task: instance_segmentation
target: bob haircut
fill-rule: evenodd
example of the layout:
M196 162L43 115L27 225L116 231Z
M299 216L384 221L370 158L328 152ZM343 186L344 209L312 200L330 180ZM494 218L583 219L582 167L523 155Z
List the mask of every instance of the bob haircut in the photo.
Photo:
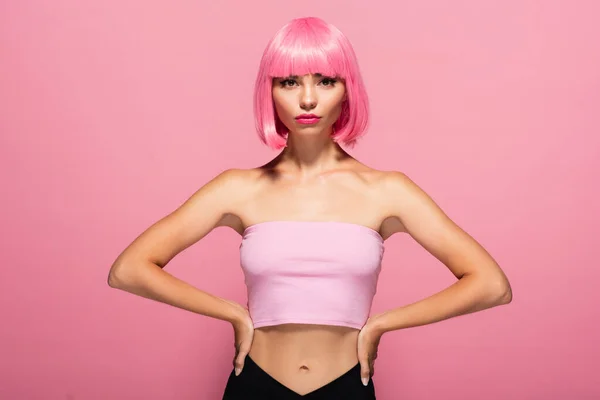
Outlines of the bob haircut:
M336 142L340 142L348 146L354 146L357 140L366 130L369 120L369 106L367 94L352 45L342 32L332 25L316 17L306 17L292 20L280 29L269 42L262 56L254 90L254 110L256 130L262 142L273 149L280 149L286 146L288 130L276 114L272 94L273 78L320 73L326 76L339 78L345 81L347 99L343 102L340 116L333 126L332 138Z

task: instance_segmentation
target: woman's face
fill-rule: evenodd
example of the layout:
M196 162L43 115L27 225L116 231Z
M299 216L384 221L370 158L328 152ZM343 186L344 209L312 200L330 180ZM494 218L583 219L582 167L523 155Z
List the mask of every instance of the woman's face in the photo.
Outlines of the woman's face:
M308 74L301 77L293 76L273 79L273 87L272 92L276 112L283 124L292 132L302 134L319 133L332 126L340 115L343 102L346 98L345 84L342 80L317 74Z

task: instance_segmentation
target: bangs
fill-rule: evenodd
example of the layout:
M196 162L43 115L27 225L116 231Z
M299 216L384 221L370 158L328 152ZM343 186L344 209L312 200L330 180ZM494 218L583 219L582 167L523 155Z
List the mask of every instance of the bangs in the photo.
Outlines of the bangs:
M307 27L300 32L296 31L294 35L288 34L282 37L279 43L273 43L270 54L270 59L266 61L266 72L269 77L285 77L295 75L299 76L320 73L326 76L344 78L348 75L348 67L345 62L345 58L342 52L342 48L336 41L331 32L320 32L314 27Z

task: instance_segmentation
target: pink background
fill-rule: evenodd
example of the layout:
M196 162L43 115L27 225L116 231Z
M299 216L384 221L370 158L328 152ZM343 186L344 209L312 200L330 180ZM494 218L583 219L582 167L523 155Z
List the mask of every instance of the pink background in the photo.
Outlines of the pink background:
M354 44L371 98L372 120L370 132L352 154L376 168L401 170L415 179L453 219L486 247L507 273L515 293L512 304L427 326L388 333L382 339L374 377L378 399L596 399L600 397L599 260L600 64L597 18L600 8L595 1L328 1L283 2L279 1L162 2L156 1L4 1L0 3L0 108L2 201L0 291L0 399L220 399L234 356L232 328L227 324L109 288L105 280L112 261L142 230L179 205L200 186L225 168L258 166L276 154L260 144L253 130L252 87L262 49L277 29L294 16L316 15L340 27ZM396 235L389 240L373 313L419 300L453 283L449 271L407 236ZM246 294L238 261L239 236L231 230L218 229L171 261L166 270L215 295L245 303Z

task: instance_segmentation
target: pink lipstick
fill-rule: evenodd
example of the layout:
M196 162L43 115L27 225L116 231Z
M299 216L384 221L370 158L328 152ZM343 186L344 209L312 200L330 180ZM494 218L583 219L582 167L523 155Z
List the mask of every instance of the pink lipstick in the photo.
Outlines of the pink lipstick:
M303 114L296 117L297 122L303 124L313 124L317 123L320 119L321 118L314 114Z

